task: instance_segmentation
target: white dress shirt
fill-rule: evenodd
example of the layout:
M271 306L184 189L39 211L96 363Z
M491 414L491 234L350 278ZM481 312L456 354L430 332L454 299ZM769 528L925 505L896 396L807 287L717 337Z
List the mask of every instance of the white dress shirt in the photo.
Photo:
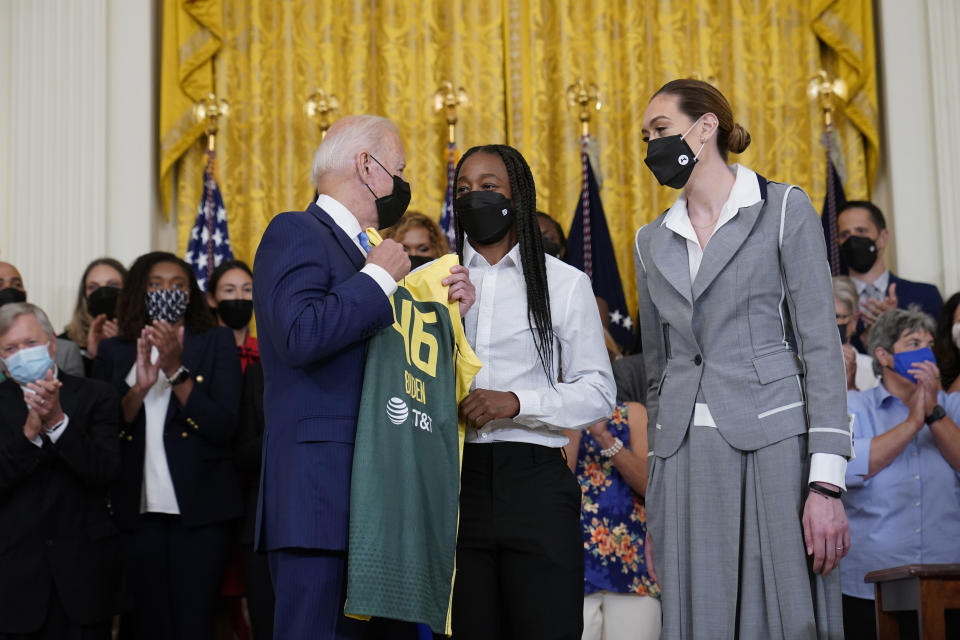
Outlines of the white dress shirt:
M887 296L889 285L890 274L889 270L885 270L874 282L870 283L865 282L852 276L851 277L855 285L856 290L859 297L860 307L863 308L866 301L870 299L877 300L883 300Z
M363 231L356 217L340 202L326 194L320 194L316 202L317 206L324 210L334 221L353 241L355 246L366 256L367 252L360 243L358 236ZM389 298L397 289L397 284L386 270L376 264L366 264L360 271L371 276Z
M145 447L143 480L141 490L141 513L153 513L180 514L179 507L165 452L164 435L166 418L172 391L172 387L164 372L160 370L156 381L144 398L143 405L145 416ZM136 370L137 366L135 361L124 381L132 388L136 383ZM160 354L155 346L151 349L151 361L155 363Z
M552 369L549 377L544 372L528 320L527 290L520 259L519 243L493 266L467 242L464 247L464 261L476 290L476 300L464 318L466 337L483 365L471 388L513 392L519 400L520 410L515 418L492 420L478 430L467 428L466 441L470 443L523 442L559 448L569 441L563 429L581 429L609 417L614 409L615 387L595 298L588 277L582 272L550 256L545 256L554 339Z
M728 198L722 208L716 224L710 234L711 235L736 216L741 208L748 207L758 202L761 198L758 180L755 171L736 163L730 167L735 173L735 181ZM664 220L665 226L686 240L690 273L691 289L703 259L704 253L688 215L686 195L684 191L667 213ZM825 453L814 453L811 457L809 481L827 482L845 488L846 459L842 456ZM706 403L696 403L692 425L717 428L716 423Z

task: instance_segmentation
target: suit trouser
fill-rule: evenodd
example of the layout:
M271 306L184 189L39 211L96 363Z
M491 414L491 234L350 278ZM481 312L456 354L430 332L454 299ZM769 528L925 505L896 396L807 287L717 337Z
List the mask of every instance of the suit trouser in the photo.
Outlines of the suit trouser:
M579 640L582 634L584 569L580 521L581 487L561 456L562 450L522 443L466 444L462 463L459 535L453 605L453 628L455 640L560 639Z
M125 612L122 619L122 637L140 640L209 640L213 634L215 612L232 539L233 525L229 522L191 528L184 527L179 516L159 514L144 514L132 531L126 533L125 548L125 572L128 595L132 600L132 611Z
M22 634L11 634L0 632L0 640L109 640L111 636L112 619L107 619L98 623L87 625L78 625L71 622L63 606L54 585L50 590L50 602L48 606L46 619L42 627L37 632Z
M416 626L411 623L375 618L368 622L346 617L343 612L346 589L346 552L320 549L286 548L269 551L268 557L275 595L274 639L282 640L415 640L417 636Z

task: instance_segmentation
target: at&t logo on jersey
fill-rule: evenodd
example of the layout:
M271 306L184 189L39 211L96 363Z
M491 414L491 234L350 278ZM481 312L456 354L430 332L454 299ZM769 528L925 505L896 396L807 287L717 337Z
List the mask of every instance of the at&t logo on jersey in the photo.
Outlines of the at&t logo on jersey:
M407 421L409 413L408 407L404 401L397 397L391 397L388 402L386 412L388 418L394 425L400 425Z
M411 412L413 415L413 426L425 431L432 433L432 417L424 411L414 409L411 411L403 400L395 396L389 399L387 403L386 414L391 423L395 425L401 425L406 422Z

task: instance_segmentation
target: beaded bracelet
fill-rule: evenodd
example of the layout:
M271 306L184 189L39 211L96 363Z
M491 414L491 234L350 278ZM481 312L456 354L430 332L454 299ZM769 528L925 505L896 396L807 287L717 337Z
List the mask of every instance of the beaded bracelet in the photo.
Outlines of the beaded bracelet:
M610 458L620 452L623 447L623 442L618 438L614 438L614 443L609 447L600 451L601 455L607 458Z

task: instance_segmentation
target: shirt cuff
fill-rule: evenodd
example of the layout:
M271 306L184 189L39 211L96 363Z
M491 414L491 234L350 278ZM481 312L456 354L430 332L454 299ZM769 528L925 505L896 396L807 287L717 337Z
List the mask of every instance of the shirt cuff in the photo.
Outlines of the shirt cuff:
M822 482L832 484L837 486L842 490L846 491L845 477L846 473L847 461L845 457L835 454L819 452L811 455L809 478L808 482Z
M56 443L66 429L69 423L69 416L65 413L63 420L50 428L43 428L46 434L52 443Z
M374 264L367 264L361 269L361 273L365 273L373 279L383 291L386 296L392 296L398 288L397 284L389 273L385 269L378 265Z
M38 435L31 439L30 440L31 443L38 447L42 448L43 444L43 442L42 438L38 433Z

